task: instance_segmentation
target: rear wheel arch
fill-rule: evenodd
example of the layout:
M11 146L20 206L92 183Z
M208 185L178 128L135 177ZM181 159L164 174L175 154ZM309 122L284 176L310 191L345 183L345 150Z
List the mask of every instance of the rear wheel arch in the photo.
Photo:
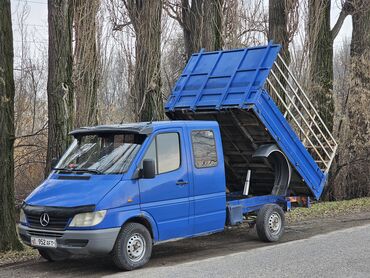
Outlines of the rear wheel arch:
M289 161L285 154L281 151L277 145L273 144L269 144L265 145L262 145L257 149L253 155L253 158L264 158L268 160L272 164L274 168L274 177L275 175L274 185L271 193L272 195L285 196L287 192L291 179L292 173L292 169Z

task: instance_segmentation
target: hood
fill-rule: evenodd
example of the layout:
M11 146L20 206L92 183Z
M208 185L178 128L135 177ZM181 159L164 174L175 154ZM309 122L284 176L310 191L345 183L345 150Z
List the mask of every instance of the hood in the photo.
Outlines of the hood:
M26 198L25 202L30 205L39 206L68 207L72 207L88 205L96 205L121 179L123 175L92 175L88 174L78 175L69 174L65 175L53 174L47 179Z

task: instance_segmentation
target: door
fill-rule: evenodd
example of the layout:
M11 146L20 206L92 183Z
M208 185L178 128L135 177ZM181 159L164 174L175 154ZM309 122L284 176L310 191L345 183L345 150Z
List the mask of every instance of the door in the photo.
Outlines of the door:
M143 159L154 159L156 166L156 176L152 179L140 179L139 182L141 201L141 209L152 215L157 224L159 233L159 240L165 240L175 238L184 237L190 234L192 230L189 221L189 179L187 165L187 157L184 145L183 134L181 128L173 128L164 130L152 135L151 142L144 155Z
M225 224L226 214L226 194L225 175L222 148L219 131L218 129L213 129L205 128L203 129L194 129L190 130L190 135L192 147L193 181L193 192L194 196L191 197L191 206L194 207L194 234L199 234L213 232L223 230Z

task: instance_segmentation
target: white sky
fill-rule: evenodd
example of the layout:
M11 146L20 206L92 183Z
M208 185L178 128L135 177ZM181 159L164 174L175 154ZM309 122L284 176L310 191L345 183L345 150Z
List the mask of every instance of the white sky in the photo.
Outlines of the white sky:
M11 0L12 9L12 13L14 36L15 55L17 56L17 47L19 50L20 42L20 34L17 16L22 9L25 3L28 3L28 15L25 21L27 29L28 38L26 39L33 45L37 48L43 47L47 47L47 0ZM351 37L352 27L351 18L347 17L339 34L334 42L334 46L335 48L339 47L344 39ZM331 23L333 26L340 12L341 0L332 0Z

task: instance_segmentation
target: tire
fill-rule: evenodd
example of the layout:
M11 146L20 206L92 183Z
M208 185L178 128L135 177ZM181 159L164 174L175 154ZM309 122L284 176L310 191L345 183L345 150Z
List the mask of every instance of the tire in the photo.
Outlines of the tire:
M69 258L70 256L69 254L61 251L56 250L42 249L38 249L39 254L45 259L50 262L56 262L65 260Z
M275 242L279 240L282 236L284 232L285 226L285 216L283 211L281 207L277 205L273 204L265 205L259 210L257 215L256 228L258 236L261 241L268 242Z
M143 225L138 223L128 223L123 226L118 236L112 253L113 257L113 261L117 267L123 270L133 270L141 267L145 265L149 260L151 256L152 250L152 238L150 233L147 228Z

